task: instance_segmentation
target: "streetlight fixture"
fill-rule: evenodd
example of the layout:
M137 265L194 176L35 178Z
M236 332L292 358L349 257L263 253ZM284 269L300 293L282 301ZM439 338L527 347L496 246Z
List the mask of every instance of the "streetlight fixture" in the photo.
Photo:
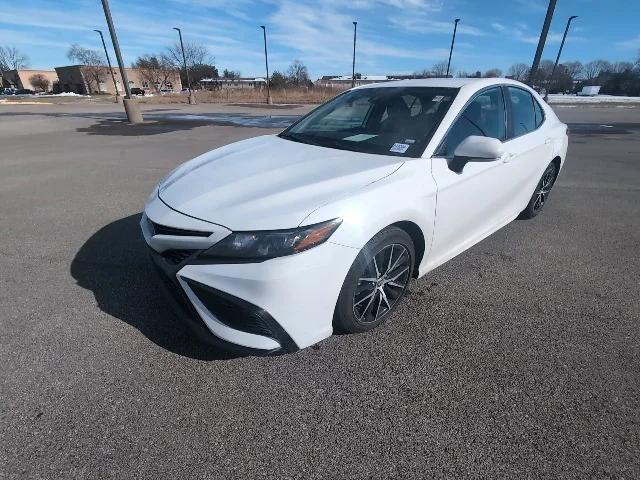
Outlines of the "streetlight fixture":
M532 87L535 80L541 57L546 41L547 35L554 12L557 0L550 0L549 3L539 40L535 54L533 63L529 73L529 75L527 83Z
M454 45L456 34L458 22L462 19L456 18L454 22L454 29L452 39L448 61L446 73L446 75L444 76L448 77L449 75L451 61L452 53Z
M352 81L351 88L355 87L355 67L356 45L357 23L357 21L353 21L354 29L353 50L352 71Z
M273 104L272 98L270 94L270 84L268 64L267 43L266 28L263 24L259 27L263 30L264 44L265 60L266 74L266 78L267 100L267 104Z
M127 117L130 123L139 123L143 122L143 118L136 100L131 97L131 91L126 71L119 46L115 29L113 23L109 6L108 0L101 0L106 19L119 67L121 78L124 84L125 93L125 97L123 102Z
M116 95L115 102L118 103L122 103L122 101L117 84L115 76L107 49L103 34L101 30L95 29L92 31L99 33L103 46L110 73L113 81L115 92L115 97Z
M187 66L186 58L182 38L181 29L177 27L172 28L177 31L179 35L181 50L183 58L183 62L187 81L189 94L188 99L188 104L196 104L196 101L192 91L188 67Z
M547 101L548 99L548 92L554 77L555 72L558 65L559 61L563 48L568 32L571 23L573 19L578 18L578 16L570 16L567 22L563 37L561 42L557 56L551 73L545 94L544 100Z

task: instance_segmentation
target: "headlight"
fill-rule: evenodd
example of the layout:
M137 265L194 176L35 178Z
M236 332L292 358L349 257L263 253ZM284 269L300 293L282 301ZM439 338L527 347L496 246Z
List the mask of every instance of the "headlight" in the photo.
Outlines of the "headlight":
M235 232L226 237L201 254L199 258L222 259L235 259L247 261L253 260L259 261L277 257L295 254L314 247L325 242L341 224L342 219L335 219L317 224L289 230L261 231L253 232Z

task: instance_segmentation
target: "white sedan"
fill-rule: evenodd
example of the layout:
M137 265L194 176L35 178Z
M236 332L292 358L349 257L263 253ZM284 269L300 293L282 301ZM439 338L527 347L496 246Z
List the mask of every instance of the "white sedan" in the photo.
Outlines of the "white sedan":
M565 159L568 141L567 128L535 91L518 82L505 79L427 79L367 85L347 91L308 114L278 135L259 136L210 151L176 168L151 192L140 224L155 265L194 330L207 342L251 354L270 354L296 351L330 336L334 330L362 333L379 325L389 317L403 297L411 278L419 278L518 217L532 218L541 211Z

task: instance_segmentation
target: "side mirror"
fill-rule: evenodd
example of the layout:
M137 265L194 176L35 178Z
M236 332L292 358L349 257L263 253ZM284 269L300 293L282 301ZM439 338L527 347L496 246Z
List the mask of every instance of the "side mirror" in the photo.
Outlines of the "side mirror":
M458 145L454 152L454 157L449 166L454 171L460 173L466 164L471 161L495 161L503 155L504 151L503 145L501 141L494 138L474 135L466 138Z

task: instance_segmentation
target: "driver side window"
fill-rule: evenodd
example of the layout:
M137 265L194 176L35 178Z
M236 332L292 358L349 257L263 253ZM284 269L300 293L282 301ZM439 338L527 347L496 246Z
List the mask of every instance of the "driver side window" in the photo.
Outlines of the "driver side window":
M453 157L455 149L466 138L473 135L490 137L502 140L506 139L505 106L501 87L495 87L479 93L468 105L452 126L438 150L437 155L447 157Z

